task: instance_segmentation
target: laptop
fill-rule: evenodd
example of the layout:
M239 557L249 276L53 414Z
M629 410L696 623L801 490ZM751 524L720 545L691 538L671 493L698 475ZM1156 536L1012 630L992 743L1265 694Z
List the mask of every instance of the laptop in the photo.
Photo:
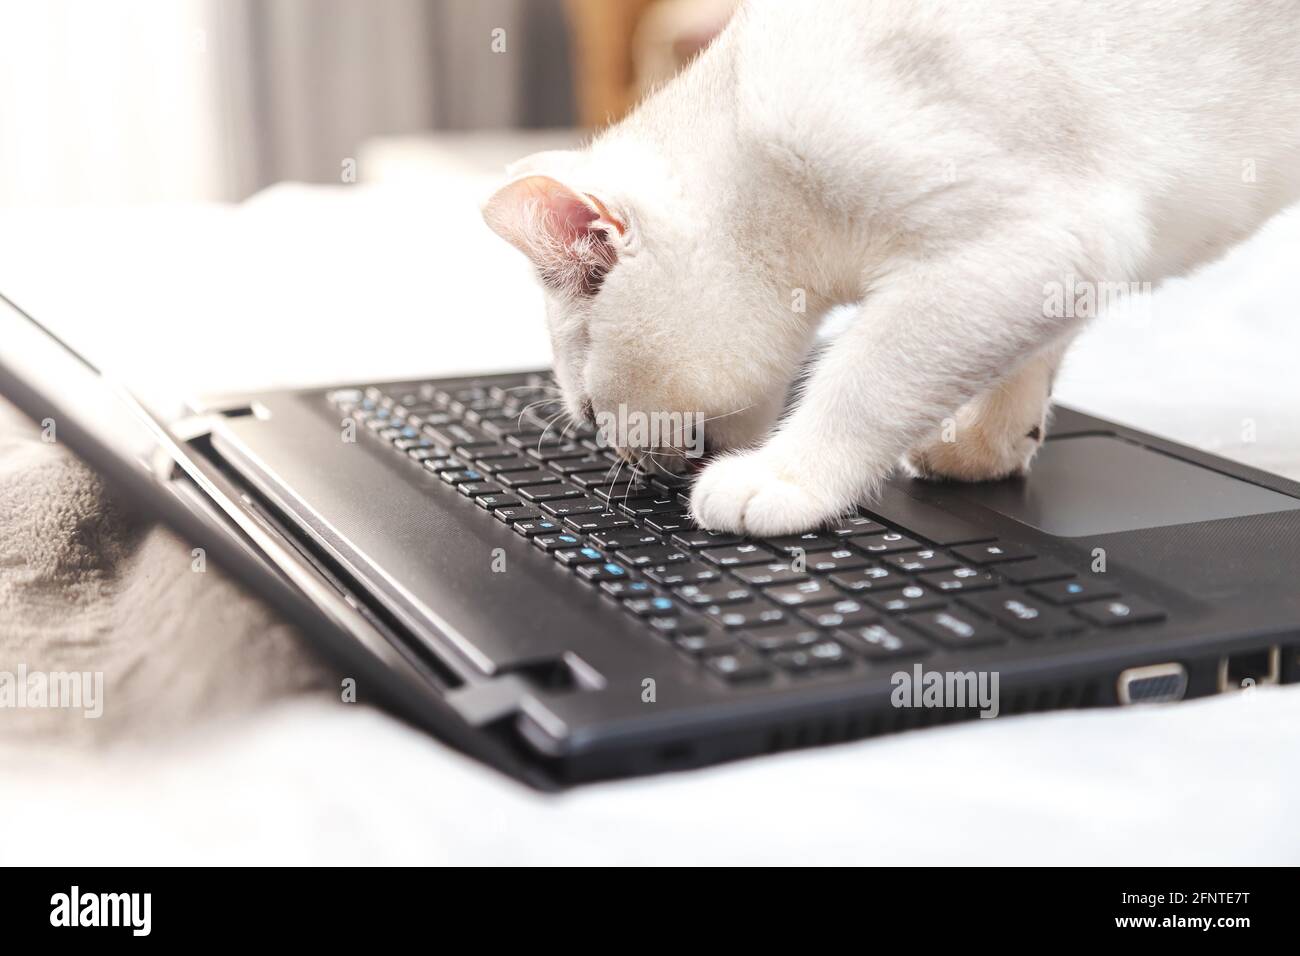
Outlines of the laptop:
M398 382L368 382L224 396L169 419L151 411L7 300L0 300L0 391L37 422L56 421L58 438L130 497L296 622L305 639L334 662L344 685L518 780L546 790L597 779L674 770L960 720L1052 709L1167 702L1300 678L1300 484L1068 408L1059 407L1030 476L988 484L937 484L896 477L858 511L805 534L751 540L700 529L690 519L687 477L630 474L590 428L557 431L532 407L554 384L547 370Z

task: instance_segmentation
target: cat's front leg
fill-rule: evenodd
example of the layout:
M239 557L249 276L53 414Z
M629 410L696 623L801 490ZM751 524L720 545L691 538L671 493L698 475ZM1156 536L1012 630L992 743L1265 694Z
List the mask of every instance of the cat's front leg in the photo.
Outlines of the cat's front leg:
M1008 242L953 257L941 268L911 270L865 301L854 325L823 355L796 409L761 448L726 455L704 469L693 490L690 509L698 522L706 528L763 536L807 531L847 512L871 497L902 456L957 408L991 387L1027 355L1044 348L1070 331L1070 323L1044 314L1043 285L1064 270L1043 254L1041 238L1024 244Z
M907 452L903 460L907 470L918 477L932 480L989 481L1026 473L1045 438L1053 379L1069 341L1056 343L1030 357L993 387L978 395L942 421L938 429Z

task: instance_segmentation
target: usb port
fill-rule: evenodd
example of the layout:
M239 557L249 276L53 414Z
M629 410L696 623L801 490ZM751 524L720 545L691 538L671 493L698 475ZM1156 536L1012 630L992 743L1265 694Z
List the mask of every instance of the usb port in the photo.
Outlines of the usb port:
M1263 649L1224 656L1219 662L1218 687L1220 692L1250 688L1255 686L1275 684L1279 683L1281 656L1280 647L1276 645Z

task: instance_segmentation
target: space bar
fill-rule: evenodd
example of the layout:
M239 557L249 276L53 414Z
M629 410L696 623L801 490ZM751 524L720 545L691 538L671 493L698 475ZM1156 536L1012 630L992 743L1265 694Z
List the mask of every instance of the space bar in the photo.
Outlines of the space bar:
M971 523L948 512L915 499L888 482L883 488L879 498L863 507L863 512L912 533L937 545L945 546L993 540L997 537L987 529Z

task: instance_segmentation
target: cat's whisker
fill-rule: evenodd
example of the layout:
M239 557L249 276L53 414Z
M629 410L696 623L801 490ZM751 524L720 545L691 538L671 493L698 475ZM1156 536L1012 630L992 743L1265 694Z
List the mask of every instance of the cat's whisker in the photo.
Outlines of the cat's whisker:
M704 418L700 423L702 425L723 418L742 413L749 410L754 407L756 403L751 404L730 412Z
M532 409L536 407L562 401L562 398L550 398L548 399L543 399L527 404L520 412L516 421L516 429L522 428L522 418Z
M535 385L523 385L506 388L501 390L503 392L510 392L524 390L537 390L539 389L554 392L561 392L562 390L557 386Z
M554 415L547 421L539 438L536 449L539 456L540 455L542 445L545 441L548 432L557 419L567 413L563 409Z

